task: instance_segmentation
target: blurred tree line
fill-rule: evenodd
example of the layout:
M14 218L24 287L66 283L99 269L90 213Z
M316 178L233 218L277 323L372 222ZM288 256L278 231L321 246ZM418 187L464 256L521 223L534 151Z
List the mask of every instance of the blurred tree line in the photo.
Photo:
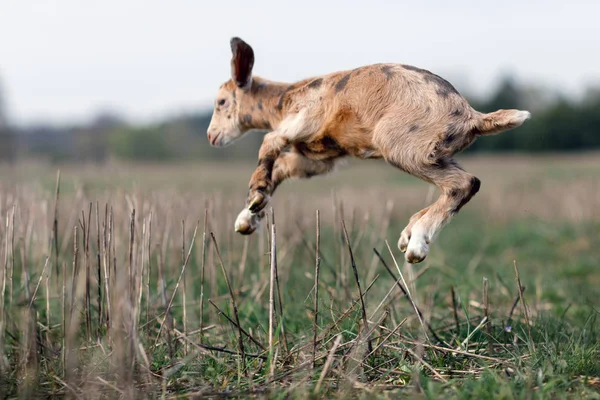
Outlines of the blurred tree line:
M132 125L115 113L107 112L101 113L84 126L57 127L42 125L27 127L11 127L4 112L2 92L0 87L0 162L13 162L20 158L41 158L54 162L90 162L103 163L113 159L141 161L227 160L245 158L255 158L263 136L261 132L251 133L242 138L239 143L224 149L213 149L207 141L206 132L211 116L210 111L174 117L160 122L144 126ZM488 98L478 99L465 95L476 110L488 112L503 108L529 109L534 117L518 129L476 141L465 153L486 152L515 152L574 151L600 149L600 90L591 90L579 100L572 100L549 91L523 86L508 77L501 81L496 90Z

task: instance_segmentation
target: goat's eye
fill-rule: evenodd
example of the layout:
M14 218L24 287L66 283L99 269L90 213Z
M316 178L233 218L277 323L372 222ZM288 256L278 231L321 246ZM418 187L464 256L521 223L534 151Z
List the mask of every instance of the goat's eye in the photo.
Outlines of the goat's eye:
M219 106L223 106L224 105L226 100L224 99L220 99L222 100L219 100L218 104Z

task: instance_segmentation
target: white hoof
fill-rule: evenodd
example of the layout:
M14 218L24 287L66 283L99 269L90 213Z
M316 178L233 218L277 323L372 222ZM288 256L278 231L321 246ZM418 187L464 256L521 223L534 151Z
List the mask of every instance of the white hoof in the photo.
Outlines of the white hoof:
M413 235L409 243L406 251L405 256L406 261L412 264L419 263L423 261L427 257L429 250L429 246L423 237L416 237Z
M243 209L240 213L236 219L235 224L235 231L242 234L247 235L252 233L259 227L261 218L259 214L255 214L251 213L248 209Z
M406 252L410 239L409 231L405 228L401 233L398 243L398 247L402 253Z

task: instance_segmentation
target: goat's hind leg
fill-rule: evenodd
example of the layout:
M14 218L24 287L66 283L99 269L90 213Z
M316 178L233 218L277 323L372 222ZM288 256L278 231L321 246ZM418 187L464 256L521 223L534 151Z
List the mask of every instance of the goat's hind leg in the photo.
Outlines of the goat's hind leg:
M454 162L449 159L444 162L426 166L419 173L420 177L436 185L442 193L438 200L430 206L424 214L411 226L410 239L406 248L405 259L410 263L420 263L427 257L430 245L440 231L480 189L480 180L462 169Z
M411 236L412 228L417 221L427 212L430 206L423 209L416 213L410 218L408 223L401 233L400 238L398 242L398 247L402 252L406 252Z

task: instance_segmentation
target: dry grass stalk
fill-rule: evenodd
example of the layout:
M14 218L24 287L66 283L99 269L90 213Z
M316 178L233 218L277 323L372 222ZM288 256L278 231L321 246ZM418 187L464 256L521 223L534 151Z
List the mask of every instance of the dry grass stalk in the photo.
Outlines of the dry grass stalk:
M488 340L488 351L491 355L493 353L493 349L491 331L491 322L489 316L489 308L488 285L488 279L484 277L483 280L483 297L484 315L488 322L485 327Z
M316 239L315 262L315 273L314 296L315 296L314 305L313 337L312 366L313 371L316 366L317 339L318 321L318 312L319 290L319 280L320 260L321 262L320 253L320 214L318 209L316 212Z
M274 252L275 261L274 266L275 283L276 285L278 299L279 309L279 322L281 329L281 340L285 354L287 355L289 352L283 316L283 305L280 286L279 282L278 267L276 255ZM273 223L273 238L275 237L275 226ZM277 311L277 307L275 307L275 311ZM275 238L272 242L275 243ZM274 222L274 215L273 220Z
M92 204L90 201L87 221L86 223L85 214L82 209L82 224L83 238L84 254L85 276L85 313L86 329L88 340L91 341L91 334L92 330L91 323L91 265L89 255L89 250L90 232L91 222Z
M258 346L264 351L268 349L243 328L237 325L235 321L234 321L222 310L211 300L209 299L209 303L217 310L218 314L223 316L230 323L237 329L241 329L242 333L246 336L254 343Z
M275 272L277 260L276 255L276 232L274 214L272 207L271 210L271 234L270 257L270 269L269 292L269 316L268 339L268 348L270 357L273 357L273 333L275 320L274 301ZM272 374L274 374L274 369L271 370ZM274 360L270 361L273 365Z
M135 237L135 209L133 209L131 214L130 221L129 250L128 254L129 254L128 260L129 272L128 279L129 277L129 284L128 291L130 304L133 304L134 300L133 301L134 289L134 278L133 253L133 249Z
M182 301L183 311L183 333L186 337L188 332L187 328L188 326L187 319L187 306L186 302L187 292L187 288L186 273L184 269L183 274ZM181 261L182 265L185 264L185 220L182 220L182 230L181 234L182 242L181 257ZM186 341L184 344L184 355L188 355L188 344Z
M456 295L454 286L451 286L451 292L452 302L453 314L455 325L456 331L455 335L460 335L460 326L458 314L457 308L458 310Z
M516 279L518 285L519 295L520 300L527 326L530 341L533 347L534 352L535 350L535 343L532 339L531 332L531 326L526 304L523 295L523 288L521 284L518 267L517 266L516 260L513 261Z
M208 212L208 208L205 206L204 215L202 243L201 269L200 290L200 327L199 325L200 338L201 344L203 340L204 322L204 290L205 276L206 254L206 249L209 243L206 236L207 228Z
M360 282L356 265L354 257L348 236L344 220L342 218L342 227L346 244L347 245L350 257L352 269L353 269L355 280L358 288L361 305L363 324L364 324L363 329L367 331L369 330L368 319L367 320L366 308L363 293L361 289ZM369 353L372 352L372 344L370 338L366 337L368 349Z
M401 278L405 288L406 292L406 296L409 300L414 309L417 316L421 325L423 333L427 341L430 342L429 336L427 335L427 331L425 327L425 324L423 320L422 315L412 297L408 288L407 284L401 271L398 265L391 249L387 240L386 241L386 245L388 249Z
M9 282L9 293L8 302L11 306L13 303L13 278L15 266L15 254L14 256L15 248L14 242L15 234L15 220L16 204L13 204L12 210L12 214L10 228L10 236L11 240L10 249L10 255L11 261L8 265L9 267L8 272L9 270L8 284Z
M166 308L165 313L168 316L170 313L171 308L184 274L192 252L196 238L197 230L199 222L196 225L190 246L186 257L182 265L181 271L174 289ZM161 323L155 342L155 345L161 333L163 327L163 323ZM168 330L172 330L171 326Z
M96 210L95 214L96 220L96 235L97 239L96 246L97 268L97 307L98 311L97 330L97 338L99 342L101 335L101 329L103 322L103 317L104 309L103 311L102 288L102 277L101 246L101 237L100 224L99 205L96 201Z
M7 275L8 253L8 211L7 213L6 221L5 240L5 261L2 270L1 282L0 287L0 372L4 375L5 372L9 365L9 363L4 353L4 340L5 318L5 299L6 285Z
M400 282L403 278L397 278L385 261L379 252L374 248L374 251L377 257L378 257L388 273L395 282L397 286L400 290L404 296L412 304L414 309L415 309L420 321L423 323L423 315L420 310L412 300L408 292L408 289L403 286ZM442 339L438 335L428 322L424 321L428 329L438 343L443 343Z
M58 170L56 179L54 208L53 231L54 253L54 260L55 270L57 278L57 287L58 285L58 279L60 275L58 259L59 257L58 230L58 210L60 190L60 170Z
M112 328L111 303L110 278L110 238L109 240L110 230L109 223L108 204L105 207L103 230L102 251L102 255L104 278L104 292L106 303L106 320L105 318L107 333L107 341L110 345L111 341Z
M329 371L333 362L335 353L341 342L342 338L342 334L338 334L332 347L329 353L324 366L322 372L316 385L314 391L315 394L319 393L323 382Z
M247 375L244 346L242 333L241 326L239 319L238 311L236 303L234 294L226 271L224 265L219 249L216 239L213 232L210 232L214 247L218 257L221 268L229 291L231 304L234 312L235 321L238 327L238 341L239 349L241 356L242 369L243 369L245 375Z
M148 222L147 237L148 235L146 246L147 244L147 259L146 278L147 276L146 285L146 318L147 332L147 336L150 337L150 323L149 325L150 317L149 305L150 303L150 290L151 268L152 263L151 260L152 254L151 250L152 230L152 219L154 213L150 212Z
M38 279L38 281L35 288L33 293L29 301L29 303L28 308L31 309L34 301L35 301L39 287L44 276L49 262L49 256L47 256L41 273Z

